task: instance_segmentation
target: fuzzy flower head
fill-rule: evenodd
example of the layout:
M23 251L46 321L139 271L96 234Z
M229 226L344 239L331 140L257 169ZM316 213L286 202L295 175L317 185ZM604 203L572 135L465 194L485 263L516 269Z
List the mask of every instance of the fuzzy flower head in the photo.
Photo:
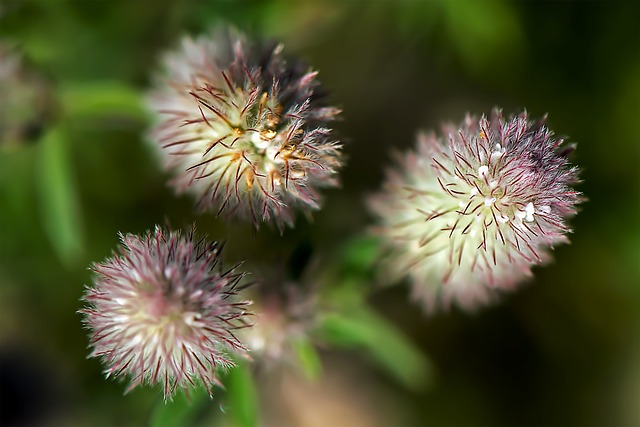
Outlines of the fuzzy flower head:
M188 387L200 382L209 390L219 382L216 376L216 369L234 366L229 354L244 354L247 348L237 339L234 330L248 326L246 309L249 302L235 300L237 287L244 274L235 272L235 268L224 271L221 266L221 246L196 237L192 231L186 236L156 227L155 231L142 237L134 235L121 236L122 244L118 254L93 267L95 274L94 287L89 287L84 299L87 306L82 312L85 316L84 321L90 332L91 357L100 357L105 365L107 377L129 376L131 382L127 391L142 383L159 384L163 387L165 399L171 398L176 389Z
M253 288L252 300L254 301L254 310L256 318L255 325L242 331L243 340L251 351L252 358L256 361L259 368L267 370L289 366L295 367L298 365L297 354L298 346L307 344L311 345L311 331L317 322L317 302L307 288L303 289L302 285L296 283L280 282L261 283Z
M386 268L392 279L410 277L413 297L421 302L429 313L454 303L464 309L471 309L489 302L501 291L509 291L530 274L532 266L542 264L550 258L549 251L557 244L567 242L567 219L575 215L580 196L571 186L577 182L577 169L569 165L566 155L573 149L562 147L563 139L554 139L551 131L541 122L529 121L525 112L506 121L496 109L489 120L484 116L479 120L468 116L459 128L445 125L442 136L423 134L419 136L417 149L398 159L398 168L389 171L382 192L370 199L371 209L379 220L379 232L387 249Z
M172 184L178 192L188 192L197 198L199 209L252 220L256 226L262 221L275 223L281 230L285 224L293 225L295 207L307 212L319 208L318 188L336 186L336 171L341 163L341 147L332 137L328 125L339 113L339 109L323 106L317 91L317 72L308 70L299 63L287 64L281 56L282 46L264 46L248 42L242 35L229 31L220 31L208 37L184 39L181 48L166 57L164 63L166 73L149 96L149 106L157 116L157 123L151 133L151 139L160 147L166 168L175 174Z

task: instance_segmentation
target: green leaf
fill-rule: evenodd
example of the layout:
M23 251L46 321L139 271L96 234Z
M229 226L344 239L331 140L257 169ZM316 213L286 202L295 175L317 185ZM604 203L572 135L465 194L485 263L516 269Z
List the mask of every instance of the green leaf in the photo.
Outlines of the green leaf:
M190 393L191 397L187 397L184 392L180 392L175 396L173 401L165 403L161 401L155 408L151 416L150 427L181 427L193 425L194 420L202 405L210 400L206 391L197 389Z
M349 347L365 346L375 338L375 332L365 324L362 323L359 319L348 317L343 314L334 313L324 314L320 322L319 333L323 340L335 345Z
M420 389L429 385L432 379L432 366L429 360L419 349L404 336L400 330L373 310L365 306L350 309L348 313L331 313L324 316L318 332L323 339L332 344L352 348L360 348L366 351L378 365L394 377L405 386L411 389Z
M228 372L225 383L225 386L227 390L225 407L234 424L238 427L254 427L258 425L259 404L256 387L254 383L251 371L244 361L237 361L237 366L233 368Z
M322 366L320 358L314 346L309 340L301 338L302 339L295 340L292 344L294 352L306 377L311 380L315 380L319 378L322 372Z
M39 212L43 226L53 248L60 259L67 265L73 265L84 252L84 244L81 207L68 156L68 147L63 132L60 128L54 128L44 135L40 148L39 166L36 170L40 204Z
M365 297L371 290L371 284L374 279L375 261L380 255L380 240L376 237L364 235L350 239L337 253L332 266L324 271L324 276L319 280L330 285L322 289L323 297L331 306L339 307L361 306Z
M355 238L348 242L340 252L340 257L342 264L342 269L344 273L359 277L367 277L371 276L375 262L380 253L380 238L364 235Z
M66 114L72 118L78 118L82 119L112 117L128 118L137 121L146 121L146 114L139 90L119 82L107 81L98 81L100 82L85 83L70 85L62 88L59 96Z

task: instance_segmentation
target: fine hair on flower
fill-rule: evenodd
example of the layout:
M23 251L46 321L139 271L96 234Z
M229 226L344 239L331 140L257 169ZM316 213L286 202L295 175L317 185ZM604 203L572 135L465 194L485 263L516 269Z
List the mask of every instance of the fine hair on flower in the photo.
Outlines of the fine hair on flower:
M199 382L211 393L214 386L219 385L218 370L234 366L233 355L245 356L248 348L236 337L236 331L250 326L248 308L251 302L238 297L245 273L238 271L239 266L223 269L221 258L222 245L197 235L194 228L186 234L157 227L141 236L131 234L121 235L121 245L117 253L103 262L93 265L94 285L87 288L85 297L84 322L90 333L91 357L98 357L103 361L107 377L127 377L131 380L127 391L143 383L162 385L165 399L170 399L177 389L187 389Z
M577 181L577 168L569 165L563 139L556 139L543 121L530 121L526 112L510 118L504 118L501 111L496 109L489 117L483 116L479 119L468 115L459 126L444 125L441 133L420 133L415 149L398 158L396 167L388 170L387 178L381 191L369 199L371 210L378 219L377 234L382 238L385 249L384 272L389 280L396 281L408 276L412 285L412 295L429 312L447 308L453 303L464 309L471 310L491 302L502 292L511 290L532 274L531 267L546 263L550 258L549 251L558 244L567 242L567 220L574 215L582 196L572 187Z
M293 226L296 210L307 213L320 208L320 188L337 186L337 172L342 163L341 146L329 126L340 114L339 108L327 106L317 78L317 73L298 60L287 61L282 56L283 45L252 41L236 30L225 28L194 39L186 37L178 49L166 55L163 62L164 73L158 75L155 86L148 95L148 107L157 118L149 137L159 151L164 167L174 175L171 185L179 193L187 192L196 198L198 209L224 215L228 219L247 219L257 226L263 222L275 224L281 231L285 224Z

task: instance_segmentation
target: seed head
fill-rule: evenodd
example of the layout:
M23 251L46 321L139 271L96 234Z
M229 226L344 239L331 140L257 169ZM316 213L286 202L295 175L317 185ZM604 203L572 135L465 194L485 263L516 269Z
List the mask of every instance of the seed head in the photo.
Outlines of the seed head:
M429 312L455 304L466 310L491 302L500 291L510 290L530 274L532 266L542 264L550 259L549 250L559 243L568 242L566 220L574 215L581 197L571 186L577 182L577 168L570 166L566 157L573 147L562 147L563 139L555 139L543 120L537 123L528 120L525 112L506 121L496 109L489 120L483 116L479 121L469 115L458 129L450 125L443 128L443 136L419 134L417 148L399 159L397 168L389 171L382 192L370 199L371 209L379 220L379 232L387 249L386 270L394 280L407 276L411 279L413 297L419 300Z
M341 164L341 147L332 137L328 125L339 113L339 109L323 106L317 91L317 72L309 70L299 63L287 64L281 56L282 46L262 45L248 42L243 35L228 31L220 31L206 38L184 39L180 49L168 55L165 60L166 78L161 79L149 96L149 106L157 115L157 123L151 133L151 139L160 146L166 168L176 174L172 184L178 192L188 192L195 196L200 209L252 220L256 226L262 221L275 223L282 231L284 224L293 225L294 209L299 208L306 212L319 208L318 188L336 186L336 170Z
M246 309L250 302L235 300L237 286L244 274L235 272L236 267L223 272L221 264L221 245L197 238L192 230L187 236L157 228L142 237L129 234L121 237L122 245L117 254L92 268L95 273L94 287L89 287L83 299L87 306L82 312L85 316L84 322L90 331L91 357L100 357L105 365L107 377L127 376L132 380L126 392L143 383L162 384L165 400L170 399L176 389L189 387L199 381L209 390L219 383L215 370L234 366L229 353L245 354L247 348L234 336L234 330L248 326Z

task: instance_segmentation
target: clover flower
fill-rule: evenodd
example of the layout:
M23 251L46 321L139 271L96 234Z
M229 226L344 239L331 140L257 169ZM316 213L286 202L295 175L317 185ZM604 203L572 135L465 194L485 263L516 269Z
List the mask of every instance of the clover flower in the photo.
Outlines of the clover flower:
M167 55L164 64L167 76L159 81L149 97L149 107L157 116L157 123L151 133L151 138L160 147L166 168L176 174L172 184L179 193L188 192L197 198L200 210L224 213L228 216L249 219L257 226L262 221L275 223L282 231L284 224L293 225L295 207L307 212L320 208L318 188L337 186L336 171L341 163L341 146L332 137L328 125L339 113L339 109L324 106L317 90L317 72L308 69L299 63L288 64L281 56L282 46L262 45L248 42L243 35L228 31L220 31L209 36L196 39L185 38L180 49Z
M221 245L196 237L193 231L184 236L180 232L164 231L158 227L142 237L129 234L121 237L122 245L117 254L92 268L95 273L94 287L89 287L83 299L87 306L82 312L85 316L84 323L91 330L90 345L93 349L89 357L100 357L105 365L107 377L129 376L131 382L126 392L143 383L162 384L165 400L170 398L178 388L187 388L199 381L210 391L214 385L220 385L215 371L233 366L231 354L246 354L246 346L237 339L234 330L248 326L246 309L250 302L236 300L237 285L245 275L234 268L223 271L221 264Z
M397 167L389 171L382 191L370 199L370 207L379 220L378 232L386 248L386 273L395 280L408 276L412 285L412 295L430 312L455 304L464 309L471 309L490 302L502 291L510 291L531 273L531 268L550 260L549 250L557 244L568 242L566 234L570 231L565 221L574 215L581 196L571 186L577 182L577 168L570 166L566 157L573 147L564 148L562 139L555 139L543 121L536 123L528 120L526 112L505 121L500 111L495 110L489 120L484 116L479 120L469 115L458 129L450 125L443 127L443 135L419 134L417 149L399 158Z
M311 345L311 331L317 322L317 302L311 293L299 284L291 282L264 282L253 288L252 298L256 320L254 327L243 330L241 335L258 367L268 370L284 366L298 366L297 351L300 345Z

